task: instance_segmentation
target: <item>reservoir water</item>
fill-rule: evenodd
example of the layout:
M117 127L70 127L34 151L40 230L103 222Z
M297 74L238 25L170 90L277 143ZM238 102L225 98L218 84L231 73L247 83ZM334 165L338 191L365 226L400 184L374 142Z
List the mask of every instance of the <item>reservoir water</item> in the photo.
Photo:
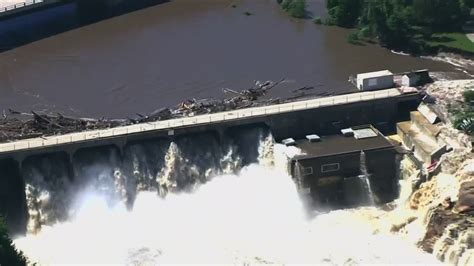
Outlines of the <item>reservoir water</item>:
M340 93L355 90L347 81L350 74L386 69L396 72L427 68L434 72L462 72L451 65L443 62L395 54L383 48L370 44L358 46L347 43L346 38L350 31L346 29L315 25L310 19L298 20L291 18L272 0L171 0L145 9L109 19L36 41L4 52L0 54L0 109L57 111L78 116L120 118L141 113L148 113L161 107L170 107L188 98L220 98L228 96L223 93L222 88L231 88L237 90L250 88L258 80L262 81L287 79L284 83L274 88L268 98L303 96L293 90L303 87L313 87L306 91L304 97L324 93ZM30 15L29 19L2 22L0 28L1 46L10 39L28 39L51 28L65 28L76 23L77 17L73 3L46 14ZM325 0L308 0L308 10L314 15L325 15Z

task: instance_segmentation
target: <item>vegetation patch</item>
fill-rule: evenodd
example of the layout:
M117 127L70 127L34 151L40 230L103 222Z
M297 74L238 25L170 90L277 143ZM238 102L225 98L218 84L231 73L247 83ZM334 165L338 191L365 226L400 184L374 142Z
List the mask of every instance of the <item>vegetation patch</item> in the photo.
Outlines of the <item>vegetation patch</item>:
M318 16L313 18L313 23L318 24L316 25L321 25L323 22L321 18L321 17Z
M349 34L347 38L347 41L352 44L357 45L363 45L363 44L360 39L359 36L358 32L353 32Z
M474 6L474 0L373 0L369 1L363 0L327 0L327 6L329 17L326 24L350 28L356 28L358 32L357 38L364 41L377 42L386 47L420 54L424 53L435 52L441 49L474 53L474 45L462 32L463 25L472 19L471 10ZM353 44L356 36L350 36L347 40Z
M468 88L463 94L464 100L464 104L454 107L450 107L449 112L451 113L452 117L453 126L457 129L463 131L469 135L474 135L474 88Z
M295 18L305 18L306 16L306 0L276 0L279 5L291 16Z
M24 266L28 264L28 261L21 251L18 251L9 237L3 218L0 217L0 265L11 266Z
M473 53L474 55L474 43L463 33L436 33L431 36L428 40L428 44L433 47L438 48L444 48L453 49L466 52Z

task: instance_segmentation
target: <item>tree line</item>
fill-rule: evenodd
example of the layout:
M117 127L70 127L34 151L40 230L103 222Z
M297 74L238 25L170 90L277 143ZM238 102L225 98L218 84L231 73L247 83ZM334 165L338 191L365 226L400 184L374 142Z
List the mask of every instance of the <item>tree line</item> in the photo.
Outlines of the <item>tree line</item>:
M376 39L383 45L394 48L401 47L420 47L420 43L416 43L417 39L429 37L436 32L446 32L461 31L464 24L470 16L470 8L474 7L474 0L327 0L327 6L329 17L326 22L328 24L351 28L357 28L354 38Z

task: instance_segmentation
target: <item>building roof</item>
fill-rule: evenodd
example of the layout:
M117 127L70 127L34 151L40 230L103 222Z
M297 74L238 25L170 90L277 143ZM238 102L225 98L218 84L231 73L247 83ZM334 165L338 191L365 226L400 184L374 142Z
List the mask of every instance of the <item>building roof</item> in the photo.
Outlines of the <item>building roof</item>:
M388 70L382 70L384 71L371 72L358 74L357 77L358 80L362 79L362 80L370 78L374 78L378 77L387 76L393 75L393 73Z
M305 139L296 141L296 147L300 148L304 154L295 156L294 159L302 159L322 157L347 153L378 149L393 148L392 143L388 140L379 132L371 126L362 126L358 127L354 127L354 136L348 137L342 135L342 134L326 136L322 136L320 142L311 142Z

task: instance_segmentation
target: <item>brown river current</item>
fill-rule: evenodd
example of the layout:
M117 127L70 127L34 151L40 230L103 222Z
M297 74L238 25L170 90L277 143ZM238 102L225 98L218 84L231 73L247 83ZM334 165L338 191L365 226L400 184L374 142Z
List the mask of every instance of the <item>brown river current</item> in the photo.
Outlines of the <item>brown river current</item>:
M60 111L71 115L97 117L119 117L132 116L137 112L146 113L165 106L172 106L188 98L226 97L221 88L246 89L252 86L256 80L278 80L285 78L286 82L272 90L270 97L291 97L296 95L292 90L305 86L314 87L309 93L316 94L324 92L339 93L355 90L347 81L349 76L360 72L387 69L397 72L428 67L433 72L460 72L453 65L442 62L399 55L374 45L356 46L347 43L346 38L349 30L316 25L310 20L296 20L291 18L272 0L174 0L162 4L79 28L0 53L0 109ZM309 0L309 10L315 15L325 15L324 0ZM245 12L253 13L248 17Z

